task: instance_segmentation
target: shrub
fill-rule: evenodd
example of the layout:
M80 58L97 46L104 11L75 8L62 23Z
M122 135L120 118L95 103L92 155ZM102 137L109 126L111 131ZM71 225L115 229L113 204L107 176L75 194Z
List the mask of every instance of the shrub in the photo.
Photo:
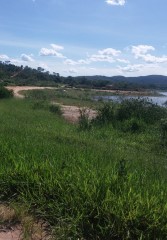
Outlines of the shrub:
M147 123L150 124L156 123L157 121L166 116L167 116L167 110L164 108L152 103L153 102L146 100L148 99L143 99L137 98L139 99L132 99L124 100L119 106L116 112L116 119L120 121L128 120L129 119L134 118L142 120Z
M131 119L125 120L122 124L122 130L126 132L136 133L140 132L145 129L145 125L143 121L139 119L133 118Z
M2 86L0 86L0 99L6 98L10 98L13 97L13 91L12 90L8 90L8 89Z
M87 130L91 128L91 121L89 119L89 110L85 108L81 108L83 109L79 109L80 116L79 117L79 129L82 130Z
M160 126L161 139L162 143L166 145L167 143L167 118L165 119L161 119Z
M43 100L40 100L38 101L33 102L33 104L32 108L35 110L48 109L49 104L48 106L48 104L49 103Z
M60 105L56 104L51 104L49 107L49 111L56 114L61 115L62 115L62 111Z
M95 119L93 119L93 122L101 125L104 124L110 123L114 121L115 117L114 116L114 108L112 104L108 103L104 103L102 106L102 107L99 108L98 111L97 115Z

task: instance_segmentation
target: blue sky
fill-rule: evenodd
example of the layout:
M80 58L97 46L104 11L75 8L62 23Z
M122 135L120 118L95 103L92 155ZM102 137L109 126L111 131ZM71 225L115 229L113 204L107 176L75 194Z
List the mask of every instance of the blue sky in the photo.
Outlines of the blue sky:
M115 75L134 76L153 74L162 74L167 75L167 32L166 28L167 16L167 0L156 0L0 0L1 5L0 10L0 61L4 61L8 60L17 65L27 65L36 68L40 66L51 72L58 72L62 75L66 76L70 75L74 76L79 75L104 75L111 76Z

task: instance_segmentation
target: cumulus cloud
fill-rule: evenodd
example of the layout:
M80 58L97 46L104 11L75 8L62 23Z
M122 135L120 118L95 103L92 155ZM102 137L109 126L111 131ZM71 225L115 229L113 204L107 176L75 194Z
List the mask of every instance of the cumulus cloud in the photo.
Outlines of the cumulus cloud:
M60 45L52 44L49 45L54 49L54 50L59 51L64 49L64 47Z
M21 60L29 62L33 62L35 60L31 57L33 56L31 55L22 54L21 56Z
M1 55L0 56L0 61L9 60L9 57L7 55L3 54Z
M125 5L126 1L124 0L106 0L106 3L110 5L122 6Z
M135 56L135 58L139 58L144 55L150 51L154 51L156 49L152 46L146 45L140 45L136 46L132 46L132 52Z
M73 65L73 66L77 65L88 64L91 62L88 60L81 59L77 61L75 61L71 59L67 59L63 62L68 65Z
M115 61L114 57L119 56L121 53L121 51L111 48L105 48L107 49L99 50L97 54L94 54L90 56L89 60L92 62L107 62L111 63L115 62Z
M127 60L123 59L115 59L122 53L120 52L122 51L111 48L108 48L100 50L95 54L89 55L88 54L88 58L84 59L82 59L75 61L71 59L66 59L64 62L64 64L75 66L76 65L87 65L92 63L93 62L107 62L112 63L116 61L118 61L124 63L130 63Z
M122 53L120 52L122 51L118 50L112 48L108 48L106 49L100 50L97 52L101 55L108 56L118 56L118 55Z
M163 63L167 62L167 56L157 57L150 54L145 54L147 55L143 55L142 57L145 62L150 63Z
M64 49L64 48L65 47L54 44L50 44L51 48L47 49L49 48L41 48L40 53L39 52L40 56L54 56L60 58L66 58L63 54L58 51L60 51Z
M157 57L147 52L152 51L156 50L155 49L153 46L145 45L139 45L137 46L132 46L132 52L134 55L136 59L141 59L148 63L163 63L167 62L167 56Z

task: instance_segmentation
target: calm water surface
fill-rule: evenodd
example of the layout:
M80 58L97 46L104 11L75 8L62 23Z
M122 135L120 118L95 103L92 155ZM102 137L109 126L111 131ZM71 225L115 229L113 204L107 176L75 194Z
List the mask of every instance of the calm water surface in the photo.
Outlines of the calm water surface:
M161 106L164 106L165 102L167 102L167 92L160 92L158 93L163 95L161 96L139 96L141 97L140 98L145 99L146 99L153 102L155 104L157 104ZM93 99L97 100L102 99L106 101L111 101L120 102L127 99L138 99L139 97L135 96L126 96L120 95L122 96L115 95L117 96L110 95L112 96L97 96Z

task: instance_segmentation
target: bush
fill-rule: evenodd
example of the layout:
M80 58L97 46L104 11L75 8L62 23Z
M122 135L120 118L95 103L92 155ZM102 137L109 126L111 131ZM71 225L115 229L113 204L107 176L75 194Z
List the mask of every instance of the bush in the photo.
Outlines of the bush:
M53 105L52 103L49 107L49 111L56 114L61 115L62 115L62 111L60 105L56 104Z
M8 90L8 89L2 86L0 86L0 99L9 98L13 97L13 91L12 90Z
M160 126L161 139L162 143L166 145L167 143L167 118L165 119L161 119Z
M122 122L122 130L126 132L136 133L140 132L145 129L145 125L143 121L135 118L131 118L133 119L125 120L123 124Z
M79 117L79 129L82 130L87 130L91 128L91 121L89 119L89 110L85 108L81 108L83 109L79 109L80 116Z
M98 109L98 111L97 115L95 119L93 119L93 122L101 125L113 122L115 118L114 115L114 109L113 105L112 105L109 103L104 103L103 106Z
M120 121L128 120L129 119L134 118L142 120L146 123L148 124L152 124L155 123L162 118L165 118L163 117L167 116L167 111L166 109L155 104L154 104L146 99L141 99L140 98L136 99L124 100L119 106L119 107L116 112L116 119Z
M33 102L32 108L35 110L48 109L49 105L47 101L41 100Z

